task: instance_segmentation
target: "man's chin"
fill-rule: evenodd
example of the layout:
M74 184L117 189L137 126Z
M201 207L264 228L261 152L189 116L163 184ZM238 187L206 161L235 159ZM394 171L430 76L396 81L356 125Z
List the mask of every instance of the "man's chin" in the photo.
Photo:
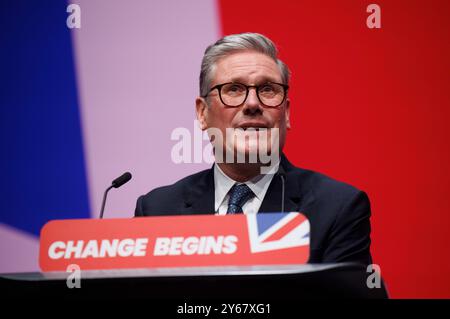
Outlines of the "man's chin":
M264 148L266 149L261 150L257 147L245 147L243 148L235 148L233 157L234 163L251 164L267 164L267 158L272 156L271 149Z

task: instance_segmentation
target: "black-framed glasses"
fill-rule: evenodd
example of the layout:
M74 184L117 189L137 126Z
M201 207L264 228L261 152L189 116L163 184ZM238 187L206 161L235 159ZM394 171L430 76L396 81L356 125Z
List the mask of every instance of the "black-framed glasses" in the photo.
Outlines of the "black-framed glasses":
M281 83L267 82L260 85L255 85L251 86L236 82L229 82L214 86L204 97L205 99L213 90L218 89L220 99L223 104L229 107L237 107L243 104L248 97L250 88L255 88L258 98L262 105L269 107L279 107L285 100L289 86Z

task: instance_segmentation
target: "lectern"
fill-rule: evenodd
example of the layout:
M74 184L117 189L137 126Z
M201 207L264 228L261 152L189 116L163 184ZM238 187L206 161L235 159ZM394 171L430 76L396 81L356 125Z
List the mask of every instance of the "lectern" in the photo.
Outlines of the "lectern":
M236 299L243 300L282 300L357 298L388 298L387 292L382 280L380 287L368 288L367 281L369 274L364 266L351 263L336 264L273 265L255 266L197 267L175 268L99 270L81 271L81 288L68 288L67 279L71 273L61 272L4 274L0 278L2 290L7 291L9 296L40 298L87 298L110 297L190 300L199 299L222 300Z
M0 281L3 291L7 291L9 296L47 297L56 298L63 297L96 298L100 297L149 298L161 300L211 299L219 301L232 299L245 300L297 300L304 298L387 298L387 293L380 279L379 288L370 288L372 273L367 273L365 266L351 263L333 264L308 264L310 236L309 222L304 215L295 212L250 215L212 216L181 216L151 217L135 219L86 220L61 220L48 222L41 230L39 262L42 272L2 275ZM79 270L81 288L70 288L72 266Z

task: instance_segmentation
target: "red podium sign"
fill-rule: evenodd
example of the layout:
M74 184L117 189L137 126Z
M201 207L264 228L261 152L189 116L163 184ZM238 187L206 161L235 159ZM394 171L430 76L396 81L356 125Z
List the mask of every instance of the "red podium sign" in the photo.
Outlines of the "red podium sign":
M66 271L68 265L77 264L82 270L95 269L143 268L245 265L302 264L308 262L309 254L310 226L305 216L299 213L272 213L268 214L215 216L211 215L200 215L157 217L144 217L128 219L113 219L101 220L97 219L57 220L48 222L41 231L39 263L42 271Z

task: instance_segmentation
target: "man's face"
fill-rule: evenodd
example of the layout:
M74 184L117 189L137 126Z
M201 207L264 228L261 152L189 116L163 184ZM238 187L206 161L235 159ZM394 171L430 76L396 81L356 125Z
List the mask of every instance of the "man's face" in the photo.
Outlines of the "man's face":
M247 155L262 143L266 143L269 152L271 152L272 143L270 143L271 134L271 128L279 128L279 149L280 153L285 143L286 130L290 128L289 117L289 99L286 99L279 107L267 107L261 104L254 88L251 88L246 101L238 107L227 107L220 101L218 89L211 91L207 99L199 97L196 101L197 116L203 130L211 128L218 128L226 140L224 144L230 145L230 140L226 138L227 128L245 128L245 132L239 131L240 136L245 135L246 143L235 143L233 147L235 152ZM281 73L276 63L269 56L253 51L243 51L226 56L217 62L213 71L210 87L229 82L237 82L247 85L259 85L269 82L282 83ZM266 128L268 134L254 130L249 128ZM223 152L227 152L226 145ZM266 141L262 140L266 136Z

